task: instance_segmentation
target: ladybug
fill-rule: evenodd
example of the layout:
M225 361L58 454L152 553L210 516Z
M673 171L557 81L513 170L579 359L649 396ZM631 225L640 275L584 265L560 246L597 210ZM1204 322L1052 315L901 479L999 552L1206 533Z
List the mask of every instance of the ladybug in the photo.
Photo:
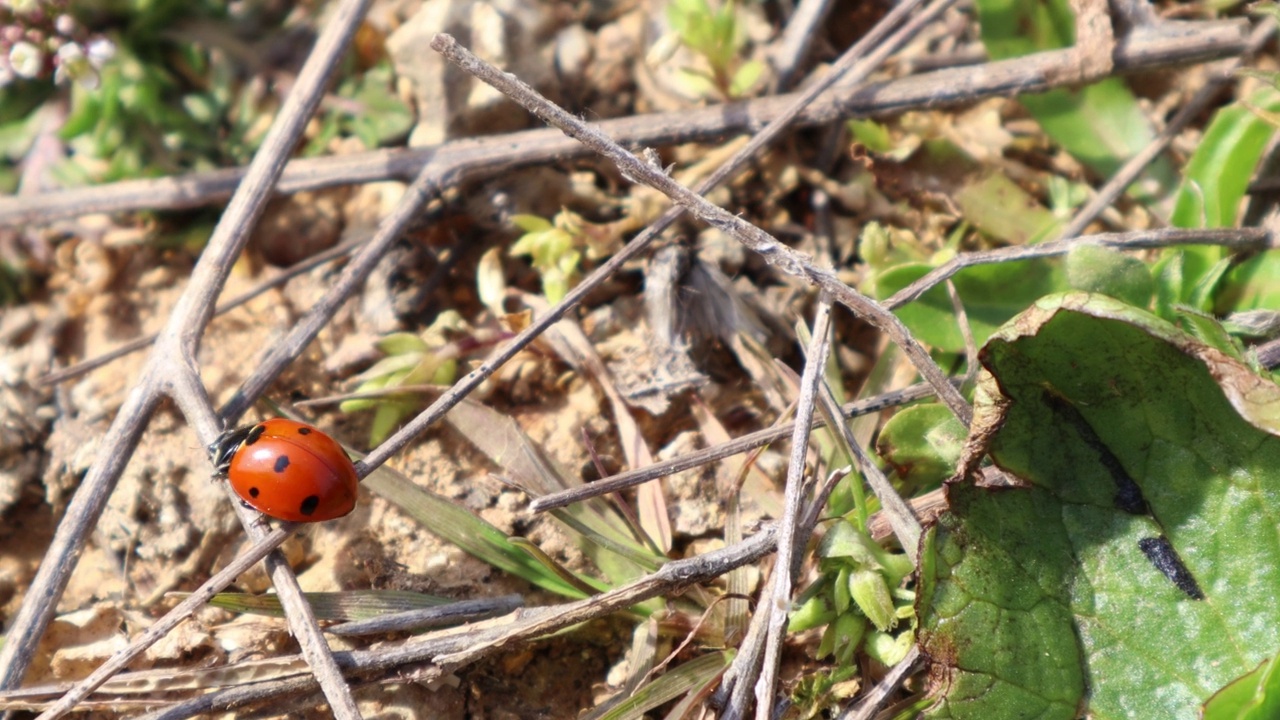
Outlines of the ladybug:
M246 504L271 517L292 522L318 522L347 515L355 506L359 478L353 464L339 444L319 429L303 423L281 418L276 418L225 432L209 449L218 473L227 477L234 491Z

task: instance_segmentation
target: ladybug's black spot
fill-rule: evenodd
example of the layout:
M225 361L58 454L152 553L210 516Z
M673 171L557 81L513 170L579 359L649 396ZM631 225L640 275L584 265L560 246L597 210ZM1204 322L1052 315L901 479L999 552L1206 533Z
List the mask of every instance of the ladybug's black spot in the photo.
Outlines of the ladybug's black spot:
M309 428L305 427L300 427L302 428L298 428L298 433L301 435L308 435L313 431Z
M254 498L258 497L260 493L260 489L257 487L250 487L248 492L249 492L250 497Z
M266 431L265 425L260 424L252 428L244 440L244 445L248 446L257 442Z
M303 516L308 516L314 513L319 505L320 499L318 495L310 495L302 501L299 507L299 511Z
M274 472L278 473L282 473L290 466L290 460L288 455L282 454L276 458L273 468Z

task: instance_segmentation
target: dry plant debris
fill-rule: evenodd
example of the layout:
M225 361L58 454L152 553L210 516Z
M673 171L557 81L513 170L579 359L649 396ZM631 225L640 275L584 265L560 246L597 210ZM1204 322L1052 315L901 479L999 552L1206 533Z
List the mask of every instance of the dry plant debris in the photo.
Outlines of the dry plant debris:
M1261 179L1280 103L1268 47L1273 20L1133 2L1055 2L1034 18L993 3L714 2L560 3L335 0L290 13L197 6L173 22L191 88L164 87L154 108L130 106L155 81L146 56L120 16L114 60L49 57L45 68L5 35L0 94L25 99L42 79L50 89L21 116L0 115L8 140L0 200L0 459L0 709L62 715L390 717L854 717L1059 712L1109 702L1098 675L1053 688L1041 709L1002 665L992 690L963 698L967 648L944 630L963 538L979 521L947 505L948 487L983 496L1035 484L999 443L1009 409L992 345L1047 308L1141 326L1165 340L1170 321L1185 329L1238 411L1261 435L1280 434L1272 397L1278 302L1270 198ZM352 513L315 525L271 521L241 504L213 474L207 450L225 428L276 416L306 419L352 449L363 489ZM1161 526L1152 565L1185 591L1199 551L1147 501L1128 515ZM64 1L7 5L0 21L79 35L86 7ZM1042 391L1108 468L1127 462L1066 387ZM1189 713L1212 695L1178 688L1181 705L1153 710ZM162 137L141 118L190 115ZM77 68L103 88L55 86ZM199 133L208 114L226 134L213 144ZM113 157L96 156L108 131L121 136Z

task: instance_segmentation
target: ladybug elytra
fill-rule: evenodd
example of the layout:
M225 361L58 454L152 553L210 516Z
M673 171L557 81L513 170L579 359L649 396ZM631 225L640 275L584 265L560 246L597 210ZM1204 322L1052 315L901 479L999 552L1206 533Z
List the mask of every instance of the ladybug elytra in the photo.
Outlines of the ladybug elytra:
M271 517L292 522L317 522L347 515L355 506L359 479L353 464L339 444L316 427L280 417L226 432L209 448L219 474L226 476L235 492L246 504Z

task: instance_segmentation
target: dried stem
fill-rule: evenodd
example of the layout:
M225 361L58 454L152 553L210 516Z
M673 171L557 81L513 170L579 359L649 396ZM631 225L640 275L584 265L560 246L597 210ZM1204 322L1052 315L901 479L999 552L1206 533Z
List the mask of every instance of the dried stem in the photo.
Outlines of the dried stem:
M848 118L896 115L907 110L965 105L996 96L1041 92L1064 84L1077 60L1070 48L999 61L944 69L889 81L836 87L808 105L795 118L796 127L825 126ZM459 140L428 148L384 150L291 161L274 192L284 195L329 187L394 180L411 181L431 165L440 176L463 170L472 179L586 155L590 151L553 130L539 129L489 137ZM12 198L0 197L0 226L41 225L56 219L94 213L193 208L225 201L243 179L246 170L238 168L149 180L135 180ZM652 146L711 140L731 134L756 131L777 119L804 95L795 93L695 109L601 121L600 128L626 145ZM1123 39L1114 52L1115 74L1160 70L1237 55L1248 50L1248 22L1243 20L1166 22L1154 30Z
M783 515L779 522L778 545L771 584L757 607L757 613L768 607L769 619L765 636L765 652L759 680L755 686L756 720L769 720L774 698L783 641L785 637L794 581L808 536L800 527L800 515L804 503L803 492L809 448L809 438L830 346L831 324L831 300L825 293L819 298L801 382L784 498Z
M349 676L366 677L411 664L430 663L426 671L442 675L501 652L514 645L533 641L577 624L622 610L654 597L673 595L690 586L710 581L736 568L757 562L776 548L776 532L774 526L769 526L741 543L695 557L668 562L653 573L625 586L581 600L543 608L532 608L516 612L514 617L478 623L473 627L448 629L421 636L402 643L370 650L335 653L335 657ZM317 682L312 677L297 677L253 684L204 695L148 716L155 720L177 720L205 712L234 710L285 694L293 694L315 688Z
M658 189L703 221L729 234L762 257L766 262L785 273L805 280L827 292L836 300L889 336L904 352L941 401L967 426L972 413L971 408L924 349L911 335L904 324L888 310L840 281L832 271L816 266L804 255L781 243L763 230L712 204L666 175L661 168L649 164L629 152L596 129L584 123L547 100L526 84L484 62L464 49L451 36L440 34L433 39L431 46L463 69L499 90L537 116L587 145L617 165L625 177Z
M840 716L840 720L870 720L875 717L890 694L896 690L915 670L920 660L920 655L918 647L913 647L903 659L890 670L888 674L854 705L850 709Z

